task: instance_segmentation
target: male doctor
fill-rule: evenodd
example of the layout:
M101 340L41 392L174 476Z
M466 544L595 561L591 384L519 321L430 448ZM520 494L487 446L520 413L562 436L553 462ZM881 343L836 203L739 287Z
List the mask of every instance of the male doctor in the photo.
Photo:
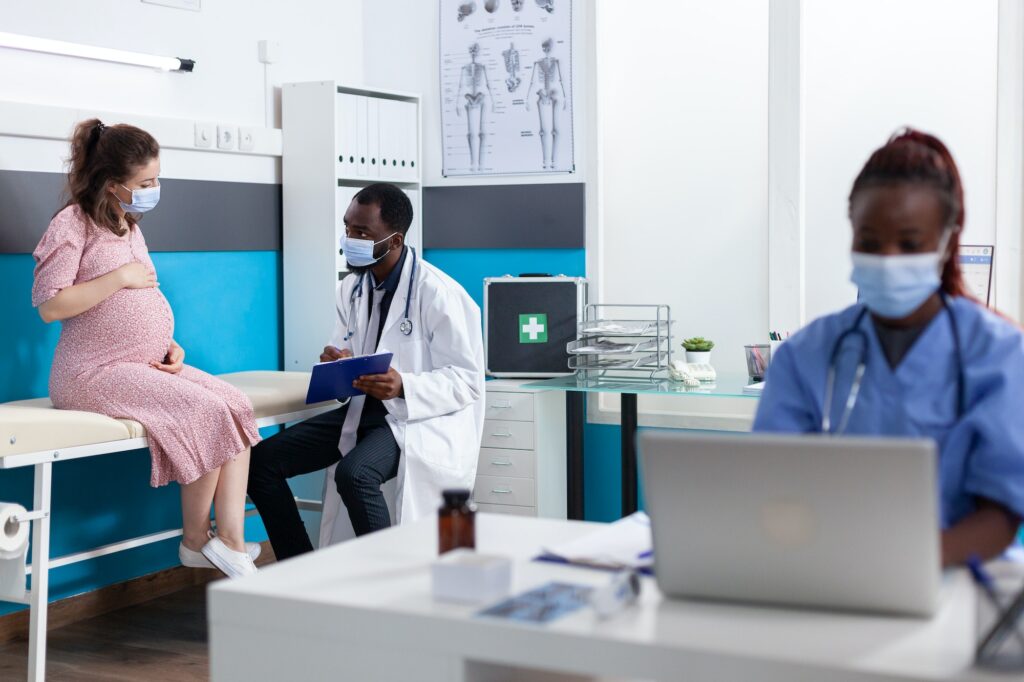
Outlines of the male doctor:
M345 235L342 247L351 272L337 287L335 332L320 358L321 362L384 351L395 354L387 374L362 376L353 384L364 393L337 409L294 426L252 448L248 493L261 515L278 560L313 550L286 479L336 465L327 481L320 538L322 545L331 541L333 524L343 503L357 536L391 526L391 517L380 485L397 476L396 522L414 520L436 511L444 488L473 488L483 427L484 363L479 309L460 285L424 260L404 241L413 217L411 202L401 189L388 183L369 184L356 195L344 215Z

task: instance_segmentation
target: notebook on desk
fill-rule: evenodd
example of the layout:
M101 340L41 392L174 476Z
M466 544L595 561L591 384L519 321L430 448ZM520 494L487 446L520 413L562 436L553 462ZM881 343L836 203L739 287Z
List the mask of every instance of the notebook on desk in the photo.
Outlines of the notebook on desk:
M310 404L336 399L348 398L364 394L353 386L353 381L363 376L387 373L393 357L393 353L379 353L371 355L361 356L321 363L314 365L305 403Z

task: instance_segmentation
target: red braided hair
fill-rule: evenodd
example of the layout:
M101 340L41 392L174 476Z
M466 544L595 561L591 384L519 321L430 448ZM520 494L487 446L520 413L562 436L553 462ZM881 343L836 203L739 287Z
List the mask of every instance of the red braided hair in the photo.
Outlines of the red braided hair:
M950 296L971 297L963 280L959 263L959 240L964 224L964 211L963 190L958 169L949 150L938 138L911 128L906 128L892 135L887 143L872 154L855 180L849 198L850 205L859 191L872 187L887 186L901 183L918 184L933 188L945 206L947 223L954 228L950 238L949 257L945 264L941 280L942 290Z

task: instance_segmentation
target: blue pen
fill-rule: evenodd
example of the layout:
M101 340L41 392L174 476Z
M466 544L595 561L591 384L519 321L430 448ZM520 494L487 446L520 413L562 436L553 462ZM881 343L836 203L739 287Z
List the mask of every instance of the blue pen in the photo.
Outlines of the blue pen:
M995 584L992 578L984 568L980 559L977 555L971 555L967 560L967 566L974 580L980 587L996 613L996 621L1000 621L1004 619L1006 615L1006 611L1000 603L996 591ZM1019 643L1024 647L1024 637L1019 630L1015 630L1015 635Z
M648 551L641 552L637 557L637 559L644 559L653 557L653 550L646 550Z

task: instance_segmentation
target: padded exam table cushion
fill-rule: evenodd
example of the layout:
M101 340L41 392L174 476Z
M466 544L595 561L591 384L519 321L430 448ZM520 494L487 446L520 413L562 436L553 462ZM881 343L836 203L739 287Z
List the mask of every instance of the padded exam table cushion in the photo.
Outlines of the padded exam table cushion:
M48 397L0 404L0 456L38 452L142 437L146 435L144 427L136 421L125 419L115 419L91 412L54 409ZM252 401L256 418L270 417L297 412L315 406L306 406L305 399L310 376L308 372L247 371L219 375L219 378L235 386L247 395Z

